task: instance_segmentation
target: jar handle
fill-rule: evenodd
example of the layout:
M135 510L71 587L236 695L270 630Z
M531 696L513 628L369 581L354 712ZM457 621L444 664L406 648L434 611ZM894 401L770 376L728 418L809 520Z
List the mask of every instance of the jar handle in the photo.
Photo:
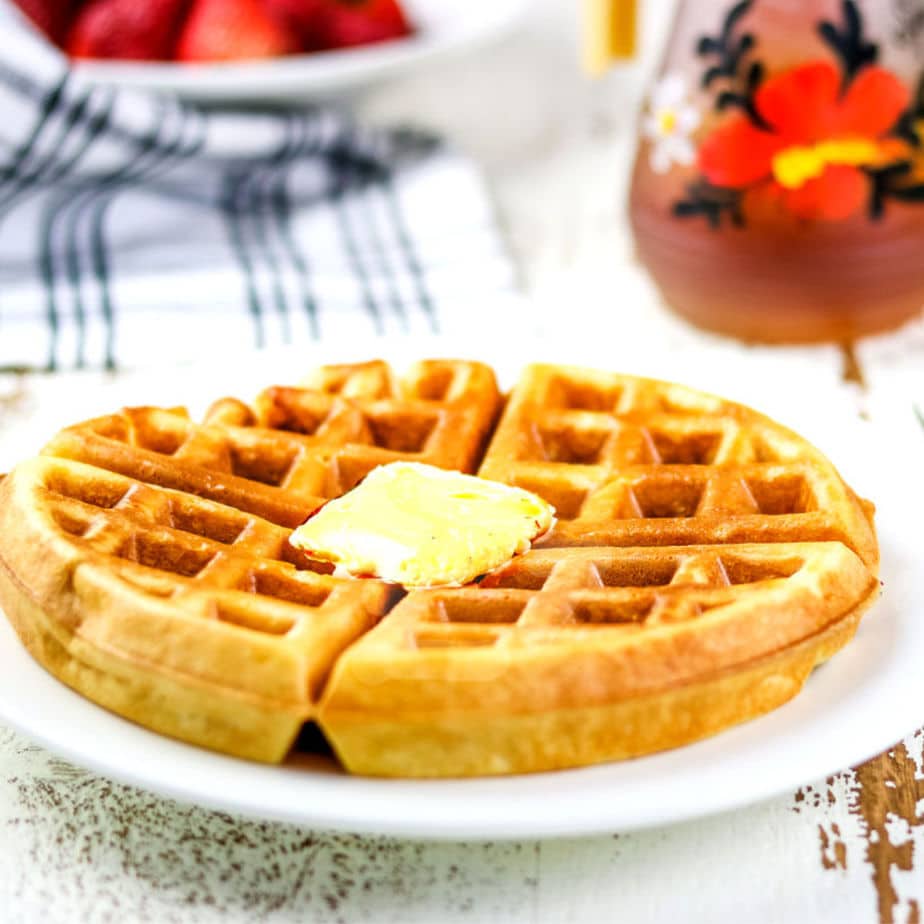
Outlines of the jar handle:
M630 58L635 54L637 25L638 0L583 0L584 11L584 29L583 54L585 71L595 76L604 73L615 60Z

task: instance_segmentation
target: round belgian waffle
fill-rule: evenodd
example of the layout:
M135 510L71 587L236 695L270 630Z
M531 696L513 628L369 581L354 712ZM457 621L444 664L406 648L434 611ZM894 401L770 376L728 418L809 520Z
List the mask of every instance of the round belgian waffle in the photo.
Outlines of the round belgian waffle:
M153 729L222 751L266 761L283 760L304 722L317 721L348 770L376 775L449 776L534 771L618 759L686 743L773 708L796 694L813 667L848 641L877 589L877 547L869 505L859 500L820 453L792 432L740 405L667 383L557 366L529 367L504 404L490 369L477 363L429 360L398 380L383 362L320 369L298 388L269 388L251 406L224 398L196 425L182 410L130 409L66 429L38 457L19 466L0 486L0 603L30 650L53 674L98 703ZM535 548L475 585L405 595L379 582L342 579L313 570L289 549L288 536L323 500L346 492L376 465L404 458L480 474L535 491L557 507L559 523Z

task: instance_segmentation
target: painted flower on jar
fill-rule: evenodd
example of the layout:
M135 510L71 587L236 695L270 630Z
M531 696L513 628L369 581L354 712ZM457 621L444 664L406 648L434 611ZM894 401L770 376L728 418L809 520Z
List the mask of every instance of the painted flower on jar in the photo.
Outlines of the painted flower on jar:
M713 186L742 191L754 207L780 208L800 218L834 220L847 218L864 208L870 198L870 169L891 164L907 152L906 143L889 135L910 102L910 92L893 73L874 65L862 68L844 89L840 71L830 62L816 60L767 79L754 94L752 114L739 114L720 125L706 138L699 151L698 163L703 175Z
M689 166L696 162L696 150L690 136L699 127L702 118L700 112L689 100L687 80L683 74L669 72L652 90L648 109L643 118L641 131L651 142L649 161L652 170L660 174L667 173L673 165Z

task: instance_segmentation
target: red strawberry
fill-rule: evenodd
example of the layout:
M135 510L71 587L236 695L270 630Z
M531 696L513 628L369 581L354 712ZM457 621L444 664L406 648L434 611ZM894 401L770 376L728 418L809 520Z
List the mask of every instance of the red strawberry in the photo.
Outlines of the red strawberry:
M326 0L318 33L325 48L341 48L363 45L400 38L411 34L412 30L398 0Z
M323 10L328 0L263 0L263 6L272 17L289 29L299 38L303 51L316 50L319 46L319 29Z
M73 0L14 0L29 19L45 33L50 39L60 44L64 42L72 15L74 4Z
M177 60L190 62L223 61L272 57L299 51L299 44L295 35L286 25L273 18L257 0L195 0L177 46Z
M171 57L181 20L189 0L91 0L78 14L68 38L67 50L71 56L81 58L107 58L141 60L164 60Z

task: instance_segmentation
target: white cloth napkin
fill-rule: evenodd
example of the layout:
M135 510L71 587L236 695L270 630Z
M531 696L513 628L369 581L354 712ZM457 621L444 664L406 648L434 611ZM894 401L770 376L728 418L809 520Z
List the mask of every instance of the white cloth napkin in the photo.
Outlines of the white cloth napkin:
M343 113L326 107L267 112L208 110L162 96L94 85L37 35L7 14L0 17L0 368L62 369L137 366L323 339L342 342L361 337L430 334L463 322L468 328L491 323L497 295L513 290L516 278L481 177L471 163L439 141L412 130L363 131Z

